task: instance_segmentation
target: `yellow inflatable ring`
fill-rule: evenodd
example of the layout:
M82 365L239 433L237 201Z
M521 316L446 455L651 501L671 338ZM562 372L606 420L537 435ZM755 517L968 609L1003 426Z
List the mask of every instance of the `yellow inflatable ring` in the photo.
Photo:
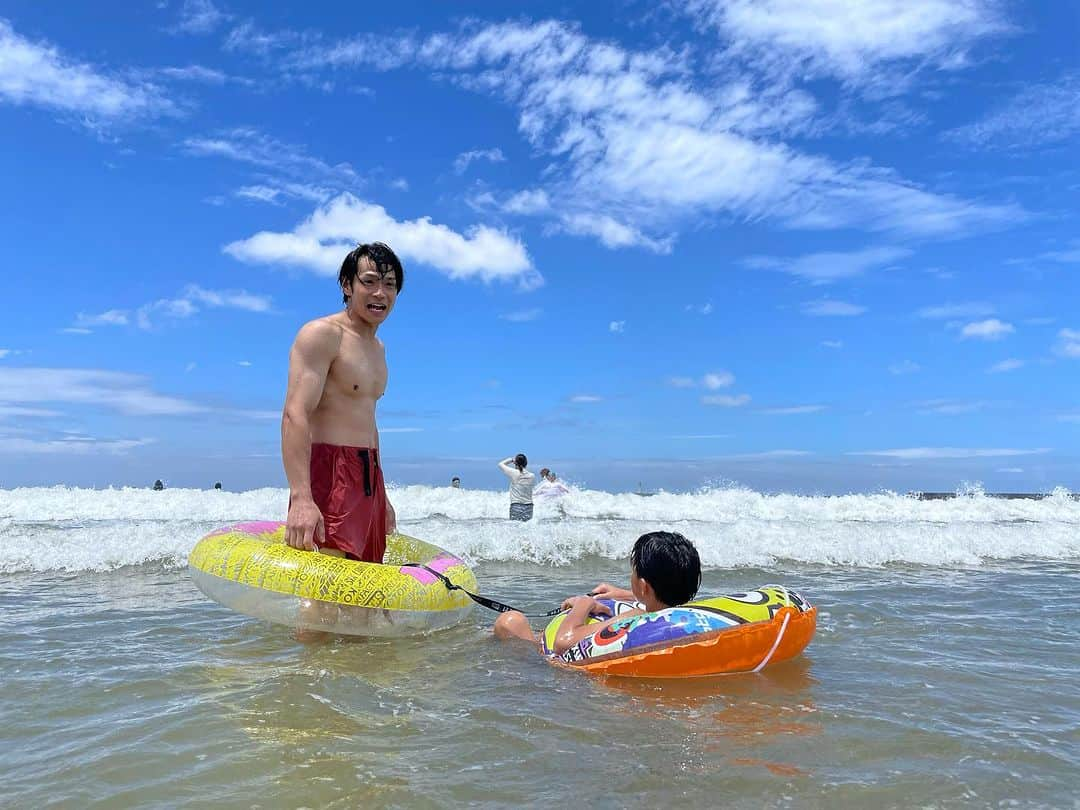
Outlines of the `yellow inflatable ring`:
M473 603L463 592L452 590L426 569L403 565L418 562L448 578L453 584L475 592L476 578L462 560L436 546L401 534L389 536L383 564L367 563L294 549L284 543L284 522L261 521L236 524L213 531L200 540L189 556L189 571L195 583L208 597L233 610L270 622L295 627L349 635L399 636L425 633L458 624L470 611Z

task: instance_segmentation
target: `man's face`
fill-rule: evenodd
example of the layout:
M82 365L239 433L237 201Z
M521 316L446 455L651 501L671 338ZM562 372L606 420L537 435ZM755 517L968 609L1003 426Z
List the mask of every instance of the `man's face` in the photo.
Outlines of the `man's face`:
M395 271L380 273L373 263L365 259L361 259L357 274L351 285L350 289L346 291L350 296L349 308L354 315L373 325L381 324L389 314L395 304L397 292Z

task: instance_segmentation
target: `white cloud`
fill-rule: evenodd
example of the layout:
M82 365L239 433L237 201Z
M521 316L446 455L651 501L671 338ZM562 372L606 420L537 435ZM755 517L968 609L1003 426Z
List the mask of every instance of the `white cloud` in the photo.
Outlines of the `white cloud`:
M751 401L750 395L746 394L741 394L737 395L706 395L701 398L702 404L726 407L739 407L745 405Z
M663 47L635 52L584 36L574 25L550 21L538 23L466 24L459 32L438 34L422 39L407 34L393 41L368 33L330 46L308 45L294 52L287 67L301 71L358 66L387 70L411 64L424 67L469 89L502 97L519 111L519 130L535 149L550 156L547 193L559 202L563 220L614 245L637 244L655 250L669 246L672 232L683 220L723 216L746 220L772 220L788 227L808 229L859 227L874 231L898 231L922 236L949 235L978 228L1014 225L1025 213L1014 205L988 205L922 189L886 169L859 162L841 164L823 156L808 155L778 141L778 136L803 128L815 113L815 104L806 92L758 87L737 74L718 84L693 75L687 55Z
M212 0L184 0L180 13L180 18L173 29L179 32L194 34L205 34L211 32L231 17L216 7Z
M1067 141L1080 134L1080 74L1074 72L1063 76L1056 82L1049 84L1034 84L1026 87L983 119L946 133L945 137L961 143L979 147L997 147L1009 149L1019 149Z
M1040 259L1062 263L1072 264L1073 263L1080 263L1080 241L1074 240L1071 248L1063 250L1045 252L1039 256ZM1077 106L1078 115L1080 115L1080 97L1078 97Z
M714 307L711 301L704 304L689 304L685 306L685 311L697 313L703 315L710 315L714 311Z
M999 473L1014 474L1020 474L1024 473L1024 469L1016 467L1009 467L1005 468L1000 468L995 471Z
M669 254L672 249L672 239L654 239L647 236L635 227L619 222L607 215L592 213L579 213L560 216L561 229L571 234L597 237L604 246L613 249L635 247L641 247L658 254Z
M33 105L83 117L85 123L130 121L175 112L175 107L153 84L133 82L109 76L86 64L79 63L62 54L56 47L44 42L33 42L17 34L7 20L0 19L0 98L16 105Z
M15 417L22 418L43 418L54 417L62 415L60 412L51 410L36 408L30 408L0 404L0 419Z
M995 364L986 371L989 373L1000 373L1012 371L1020 368L1024 366L1024 361L1018 359L1010 358Z
M507 213L527 215L545 212L550 209L550 201L546 192L541 189L519 191L506 200L501 206L501 210Z
M890 365L888 369L891 374L898 375L908 374L917 372L921 370L920 365L908 359Z
M920 459L962 459L992 457L1007 457L1044 454L1050 452L1050 448L1024 449L1002 448L969 448L947 447L916 447L895 449L851 452L846 455L858 455L879 456L913 460Z
M944 320L984 317L994 314L995 308L990 304L983 302L968 302L956 304L948 304L922 308L916 313L918 317L925 319Z
M990 319L982 321L967 323L961 330L961 339L999 340L1009 334L1015 333L1015 329L1012 324L995 319Z
M1058 336L1059 340L1056 349L1057 353L1063 356L1071 358L1080 358L1080 330L1065 328L1059 331Z
M1080 423L1080 411L1073 413L1067 413L1059 414L1057 418L1060 421L1069 422Z
M867 311L866 307L842 301L827 299L813 302L805 302L802 307L804 314L817 317L848 317L861 315Z
M282 198L293 198L306 200L319 203L325 202L334 196L335 192L331 188L300 183L284 182L275 182L271 184L258 184L240 187L233 192L234 196L244 199L271 204L280 204Z
M485 160L495 163L504 162L506 159L500 148L493 148L484 150L472 150L464 152L458 155L454 162L454 169L455 173L460 175L465 173L471 163L477 160Z
M243 360L239 361L237 361L237 365L238 365L242 367L250 367L253 365L251 361Z
M624 333L625 329L626 321L622 320L623 321L611 321L609 324L609 332L613 333L618 334Z
M360 241L383 241L388 243L403 260L413 260L430 267L455 280L479 280L485 282L517 282L522 288L532 289L543 284L543 278L533 266L524 245L506 232L482 225L471 228L463 235L444 225L432 223L429 217L399 221L391 217L384 208L344 193L322 206L290 232L262 231L246 239L233 242L223 247L226 253L245 263L276 264L306 268L322 275L335 276L345 255Z
M0 438L0 454L9 455L48 455L57 454L66 456L77 455L99 455L103 454L120 455L134 448L153 443L154 439L112 440L100 439L82 436L68 436L61 439L48 440L20 438Z
M75 329L65 331L84 330L106 326L125 326L133 321L140 328L146 330L153 328L153 321L159 316L174 319L184 319L190 317L205 308L226 308L258 313L272 312L272 303L269 297L252 294L242 290L209 290L190 284L179 297L171 299L160 299L146 304L132 311L119 309L114 309L98 314L77 313Z
M500 319L512 322L527 322L536 320L542 315L543 311L541 308L531 308L533 309L522 310L506 313L499 315Z
M911 255L910 249L884 246L851 252L826 252L811 254L793 259L763 256L750 257L743 262L747 267L776 270L809 279L815 283L829 283L839 279L857 276L869 270L886 266Z
M843 341L837 340L826 340L821 342L821 346L832 349L842 349L844 344Z
M604 399L599 396L588 394L580 394L570 397L570 402L575 403L593 403L600 402Z
M937 399L915 403L919 413L924 414L961 415L976 412L986 407L988 403L981 401L960 401L944 399Z
M675 4L683 6L702 25L717 29L732 53L776 77L808 78L831 76L853 85L878 83L887 77L882 74L907 72L926 67L955 68L966 64L966 50L981 39L1011 30L995 0L759 0L681 0Z
M727 371L719 371L705 374L702 379L702 385L709 390L716 390L722 388L731 386L735 381L734 375Z
M759 409L761 413L773 415L796 415L814 413L820 412L826 410L828 406L822 405L814 404L812 405L804 405Z
M219 157L261 167L295 177L300 183L309 184L314 177L337 184L356 184L360 179L350 164L344 162L332 165L310 155L301 147L280 141L251 128L241 127L222 131L211 137L188 137L181 145L187 154L198 157Z
M206 407L186 400L156 393L149 388L145 377L130 373L91 369L27 368L14 369L0 368L0 403L75 403L106 408L130 415L184 415L206 412Z

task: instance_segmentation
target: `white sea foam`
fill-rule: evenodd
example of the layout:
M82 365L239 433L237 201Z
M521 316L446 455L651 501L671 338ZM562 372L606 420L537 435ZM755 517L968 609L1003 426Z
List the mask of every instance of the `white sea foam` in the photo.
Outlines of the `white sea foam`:
M576 489L562 499L537 503L535 521L525 524L506 521L508 504L505 492L409 486L390 489L402 530L462 554L474 561L515 561L562 565L587 557L625 558L635 538L646 530L669 529L683 532L697 544L706 565L719 567L768 566L779 560L835 565L879 565L895 562L940 566L1022 557L1058 560L1080 559L1080 504L1062 490L1043 500L1003 500L974 493L953 500L925 501L891 493L819 497L763 494L744 489L710 489L688 494L659 493L651 497ZM240 493L183 489L156 491L132 488L99 490L57 487L0 490L0 572L109 570L132 564L182 565L198 538L216 526L239 520L284 518L288 496L284 489L263 489Z

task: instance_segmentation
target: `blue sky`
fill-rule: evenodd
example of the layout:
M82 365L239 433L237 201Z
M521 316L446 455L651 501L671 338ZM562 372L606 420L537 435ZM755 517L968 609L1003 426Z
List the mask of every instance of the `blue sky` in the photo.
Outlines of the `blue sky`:
M354 241L385 240L403 257L407 283L383 330L392 376L378 416L389 477L400 483L442 483L456 472L474 486L502 486L494 461L518 451L594 488L688 488L722 480L787 490L950 489L969 479L1001 491L1080 485L1080 169L1080 60L1075 46L1080 7L987 0L691 0L518 4L512 14L490 3L299 5L175 0L69 6L62 15L35 2L0 5L0 151L6 303L0 329L0 484L141 484L160 476L173 485L282 486L277 433L289 345L301 323L337 308L336 267Z

